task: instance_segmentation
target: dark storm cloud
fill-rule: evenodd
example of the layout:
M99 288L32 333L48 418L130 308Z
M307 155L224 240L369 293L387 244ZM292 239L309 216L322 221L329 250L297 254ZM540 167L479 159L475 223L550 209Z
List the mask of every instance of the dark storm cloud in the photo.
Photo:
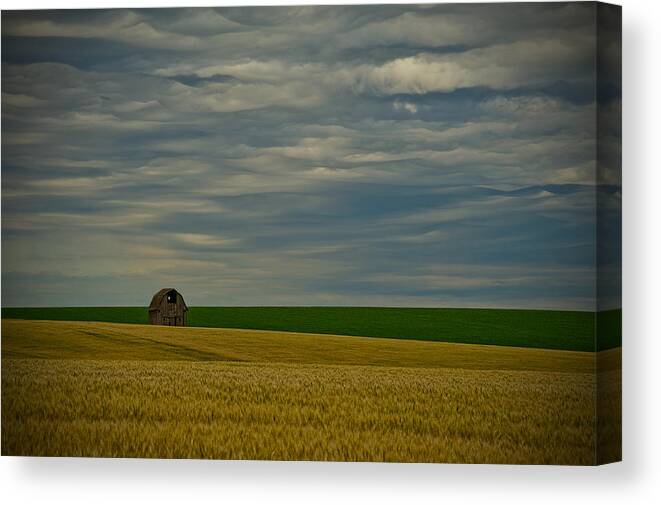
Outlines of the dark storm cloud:
M71 304L140 304L162 285L177 285L193 304L311 304L508 306L594 308L595 144L594 4L546 4L244 8L4 12L2 20L3 304L60 304L63 292ZM618 189L609 197L617 210Z

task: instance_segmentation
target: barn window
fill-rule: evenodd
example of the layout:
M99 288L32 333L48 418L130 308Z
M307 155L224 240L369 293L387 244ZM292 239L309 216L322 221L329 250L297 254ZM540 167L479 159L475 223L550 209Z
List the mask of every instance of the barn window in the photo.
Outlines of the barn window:
M168 293L167 298L167 302L170 303L176 303L176 292L172 291Z

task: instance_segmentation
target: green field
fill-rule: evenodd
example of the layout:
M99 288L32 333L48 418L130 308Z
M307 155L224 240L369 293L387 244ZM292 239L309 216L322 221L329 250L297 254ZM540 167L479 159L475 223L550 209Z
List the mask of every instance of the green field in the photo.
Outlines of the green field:
M558 464L588 465L620 459L621 420L621 357L619 348L598 353L270 331L206 328L180 328L115 323L2 320L2 455L308 460Z
M595 312L497 309L380 308L360 307L191 307L189 313L189 326L254 329L406 339L589 351L595 351ZM68 308L2 308L2 317L16 319L90 321L147 324L147 309L142 307L72 307ZM598 313L599 342L596 351L621 346L621 310Z

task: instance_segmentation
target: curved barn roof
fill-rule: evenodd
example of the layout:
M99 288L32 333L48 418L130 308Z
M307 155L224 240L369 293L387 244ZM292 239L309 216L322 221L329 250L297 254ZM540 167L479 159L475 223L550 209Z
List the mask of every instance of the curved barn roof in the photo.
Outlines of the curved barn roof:
M181 299L185 310L189 309L188 308L183 297L176 289L172 288L163 288L156 293L152 298L149 308L149 311L156 310L158 309L162 301L163 297L165 297L169 292L173 291L177 293Z

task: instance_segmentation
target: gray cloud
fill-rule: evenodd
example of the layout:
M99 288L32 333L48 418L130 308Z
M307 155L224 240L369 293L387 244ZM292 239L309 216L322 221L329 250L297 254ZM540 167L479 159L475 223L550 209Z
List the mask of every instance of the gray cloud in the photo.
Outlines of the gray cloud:
M594 308L595 173L594 6L590 4L512 4L503 5L380 6L3 12L2 110L3 304L59 305L64 294L71 305L142 304L161 285L177 285L193 304L312 304L504 306ZM606 154L618 154L617 101L601 107L605 125L612 109ZM617 184L617 166L605 166L602 182Z

